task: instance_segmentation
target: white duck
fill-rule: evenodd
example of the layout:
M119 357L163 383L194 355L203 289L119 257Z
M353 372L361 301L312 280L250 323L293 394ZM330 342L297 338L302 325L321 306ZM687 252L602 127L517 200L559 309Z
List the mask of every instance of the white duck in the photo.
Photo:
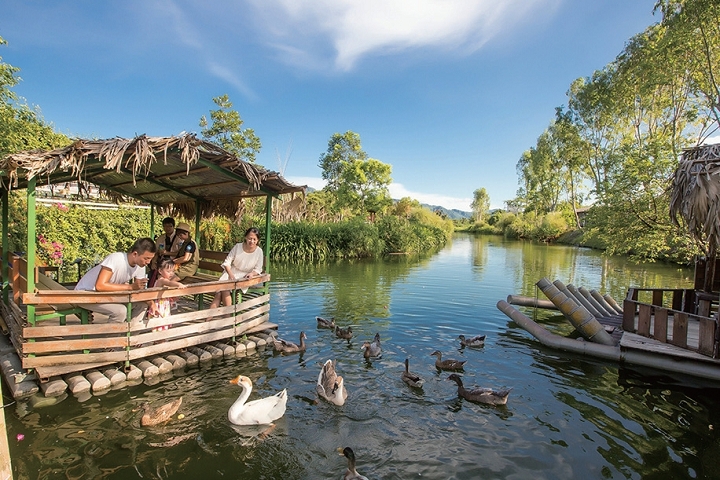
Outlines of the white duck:
M243 389L242 393L228 411L228 418L230 422L236 425L260 425L269 424L285 415L287 399L287 393L286 389L272 396L255 400L245 403L249 397L252 390L252 381L247 377L241 375L229 381L230 383L240 385Z
M319 396L336 405L342 406L347 398L347 391L344 386L344 379L336 374L334 361L328 359L322 367L318 377L316 388Z

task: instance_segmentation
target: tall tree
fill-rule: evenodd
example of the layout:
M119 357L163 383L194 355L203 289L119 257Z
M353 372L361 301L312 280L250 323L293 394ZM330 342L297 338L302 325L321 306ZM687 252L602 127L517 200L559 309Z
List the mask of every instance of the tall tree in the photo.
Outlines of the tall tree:
M227 94L212 99L219 108L210 112L210 122L203 114L198 125L202 128L201 133L204 138L217 144L236 155L241 159L255 164L257 154L261 148L261 141L255 134L253 129L248 128L242 129L244 122L238 112L232 109L233 105Z
M391 182L391 166L376 159L369 158L366 152L362 148L359 134L348 130L345 134L336 133L329 139L327 151L320 156L319 165L322 170L322 178L328 182L323 190L334 193L336 197L335 207L337 211L344 211L348 213L360 214L380 212L392 204L388 188Z
M37 108L32 108L19 98L12 89L20 80L16 75L19 69L2 61L0 56L0 156L20 151L39 148L50 149L66 145L71 142L65 135L57 133L53 130L52 125L46 123ZM8 43L0 36L0 46Z
M319 162L319 166L322 170L322 177L327 183L325 188L331 191L337 191L340 185L342 173L346 165L350 164L356 160L363 161L367 160L368 156L362 148L359 134L351 131L348 131L343 134L337 133L333 134L328 142L327 151L321 155Z
M474 220L479 223L482 222L490 207L490 199L489 195L484 187L474 191L473 196L473 200L471 206L473 213Z

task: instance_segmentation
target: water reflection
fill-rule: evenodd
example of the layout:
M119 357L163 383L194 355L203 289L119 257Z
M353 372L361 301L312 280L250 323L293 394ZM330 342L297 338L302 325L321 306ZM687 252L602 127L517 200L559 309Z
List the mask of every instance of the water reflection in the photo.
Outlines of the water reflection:
M508 241L501 238L458 236L445 250L429 258L396 257L380 262L360 261L302 265L274 264L271 316L285 338L296 338L302 330L308 335L306 352L295 355L277 355L266 349L241 358L227 358L174 374L172 378L112 391L82 400L70 396L44 408L27 400L6 410L10 440L22 432L26 440L10 442L16 478L110 478L114 479L231 478L339 478L347 463L335 450L350 445L357 454L359 471L371 478L403 479L413 477L433 479L518 478L710 478L717 475L719 452L717 389L632 370L544 348L495 308L495 303L509 294L534 295L534 283L543 276L621 297L628 285L684 286L690 283L691 273L666 266L638 266L588 250ZM288 410L271 431L233 427L227 420L227 410L240 393L228 380L240 374L250 377L254 385L251 400L288 388ZM458 398L456 385L435 369L433 350L466 361L463 383L494 388L513 387L507 406L498 408L475 404ZM342 408L317 399L314 386L323 361L335 358L350 395ZM142 403L161 404L183 396L180 412L186 416L152 428L140 427ZM342 326L352 325L356 335L349 341L338 339L330 330L316 329L315 316L335 317ZM551 312L527 310L529 315L563 333L571 331L566 321ZM382 337L383 357L366 362L360 347L378 331ZM411 389L401 380L405 357L410 359L410 370L424 378L423 389ZM488 334L484 348L461 348L456 337Z

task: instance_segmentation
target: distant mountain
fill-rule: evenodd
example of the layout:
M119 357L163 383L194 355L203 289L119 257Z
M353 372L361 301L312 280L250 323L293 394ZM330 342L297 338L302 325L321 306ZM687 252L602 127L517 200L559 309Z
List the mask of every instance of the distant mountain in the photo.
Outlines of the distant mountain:
M456 209L447 209L444 207L425 204L420 204L424 207L429 209L434 212L438 210L442 212L446 215L448 219L453 220L459 220L468 218L472 218L472 212L469 212Z

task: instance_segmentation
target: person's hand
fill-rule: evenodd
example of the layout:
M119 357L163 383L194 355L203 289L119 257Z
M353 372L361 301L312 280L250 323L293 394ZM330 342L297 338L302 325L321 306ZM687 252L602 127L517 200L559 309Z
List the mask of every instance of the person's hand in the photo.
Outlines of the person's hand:
M149 302L148 305L148 316L151 317L156 317L160 316L160 313L155 302Z
M146 288L148 281L147 277L135 277L137 278L133 278L133 281L131 285L132 290L141 290Z

